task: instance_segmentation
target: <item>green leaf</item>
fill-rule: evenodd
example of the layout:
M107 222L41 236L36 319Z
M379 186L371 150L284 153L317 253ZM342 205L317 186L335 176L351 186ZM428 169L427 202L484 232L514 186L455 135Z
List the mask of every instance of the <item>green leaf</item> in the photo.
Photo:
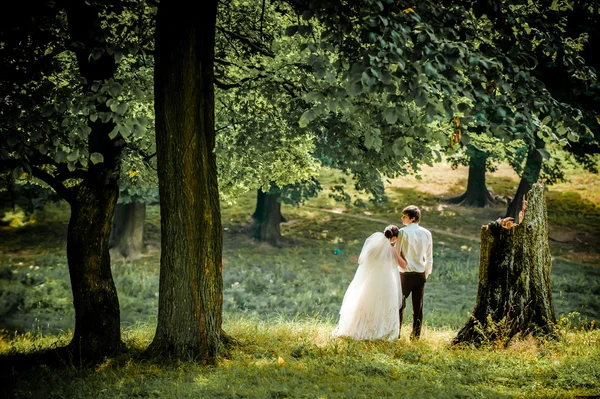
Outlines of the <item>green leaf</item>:
M119 131L118 125L115 125L115 126L111 132L109 134L109 138L112 139L113 139L118 135Z
M65 159L66 154L65 153L63 150L60 150L55 154L54 159L55 161L59 163L62 163Z
M552 117L548 115L549 116L547 116L540 122L544 125L548 125L551 122L552 118Z
M418 107L422 107L425 106L428 102L428 97L425 91L424 91L415 99L415 103Z
M468 145L470 141L470 138L468 134L463 134L460 141L463 145Z
M386 85L389 85L391 82L393 78L392 74L387 70L383 70L381 74L381 78L382 82Z
M324 67L320 66L315 66L314 69L314 74L316 78L320 79L324 78L326 74L326 70Z
M139 50L139 46L137 44L133 43L129 43L127 46L128 52L133 55L137 54Z
M76 147L72 152L68 154L67 159L67 161L74 162L79 158L79 151Z
M398 114L395 107L388 107L384 112L384 116L388 124L392 125L395 124L398 118Z
M90 114L89 118L91 122L95 122L97 120L98 116L98 114L96 113L92 114Z
M96 164L104 162L104 160L103 155L97 152L95 152L90 155L90 161L94 164Z
M350 84L350 94L354 96L361 94L363 91L363 87L360 81L355 81Z
M362 73L361 79L364 84L368 87L371 86L375 83L375 79L373 78L372 78L366 71Z
M92 59L97 60L101 57L103 52L102 49L98 48L95 48L90 55Z
M18 167L14 169L13 170L12 174L14 179L17 180L21 179L21 177L23 174L23 169L22 167Z
M305 20L309 20L314 14L312 10L305 10L302 14L302 19Z
M121 115L123 115L127 112L128 106L128 104L126 103L123 103L119 104L116 110L117 113Z
M437 75L437 71L433 65L429 62L427 62L424 69L426 74L434 76Z
M293 36L298 30L299 26L297 25L289 25L285 30L285 35L288 36Z
M52 115L54 113L55 109L53 104L45 104L41 109L41 115L44 117L48 117Z
M550 158L550 153L545 149L541 148L537 148L536 151L538 151L542 157L546 160L549 160Z
M110 94L114 97L115 97L121 94L122 90L122 85L117 82L112 82L108 90Z
M404 141L401 139L396 139L393 144L392 146L392 150L393 152L396 157L401 157L405 154L404 147Z

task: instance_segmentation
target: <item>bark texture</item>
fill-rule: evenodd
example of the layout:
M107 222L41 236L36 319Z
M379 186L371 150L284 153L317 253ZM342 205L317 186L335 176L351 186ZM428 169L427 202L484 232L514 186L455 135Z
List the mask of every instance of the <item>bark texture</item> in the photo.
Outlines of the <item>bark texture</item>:
M510 229L502 228L499 222L494 222L482 227L479 272L479 284L476 304L471 317L455 338L455 342L479 343L511 338L518 334L548 334L552 332L555 319L550 286L551 260L548 242L547 215L543 184L536 183L528 194L529 198L523 220L520 224Z
M110 248L117 250L120 255L127 258L134 259L140 257L146 250L143 237L144 233L144 226L146 210L146 204L141 202L134 202L124 204L117 204L115 210L110 239Z
M473 154L469 160L468 182L466 191L461 195L447 200L448 203L457 204L474 207L484 207L496 202L487 189L485 176L486 172L486 166L487 156L485 152L479 151L473 149Z
M157 19L155 70L155 107L158 174L160 190L161 224L161 258L158 321L155 337L148 350L155 355L192 359L208 364L214 364L220 338L222 319L222 233L215 153L214 108L214 41L217 0L204 1L202 13L190 13L187 5L183 0L160 2Z
M75 313L75 329L73 338L68 347L73 355L75 362L100 359L115 352L121 347L120 326L120 313L117 293L111 273L108 243L111 227L111 221L118 195L118 187L115 183L114 187L98 187L80 186L75 197L71 202L71 215L68 228L67 245L67 254Z
M281 234L280 223L287 221L281 214L281 204L279 201L280 193L264 193L260 188L257 192L257 202L255 211L252 216L255 222L255 228L252 236L259 241L268 243L274 246L280 246L282 238Z

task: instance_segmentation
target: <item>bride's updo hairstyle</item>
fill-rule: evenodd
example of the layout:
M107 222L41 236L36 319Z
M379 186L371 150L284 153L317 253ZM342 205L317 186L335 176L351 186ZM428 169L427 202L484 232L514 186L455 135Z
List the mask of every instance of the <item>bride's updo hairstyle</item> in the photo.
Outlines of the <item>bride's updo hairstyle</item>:
M398 237L399 232L399 228L397 226L393 225L388 225L384 230L384 234L386 238L390 239L393 237Z

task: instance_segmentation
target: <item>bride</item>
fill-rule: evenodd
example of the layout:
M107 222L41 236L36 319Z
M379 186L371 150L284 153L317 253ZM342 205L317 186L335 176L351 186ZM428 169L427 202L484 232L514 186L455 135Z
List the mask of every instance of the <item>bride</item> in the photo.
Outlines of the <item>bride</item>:
M354 277L345 294L340 311L340 317L338 325L332 333L332 337L349 337L357 340L394 339L399 336L399 312L402 302L402 294L398 266L405 268L407 264L393 245L397 240L399 231L397 226L391 225L386 227L383 233L377 232L368 237L364 244L358 261L359 265Z

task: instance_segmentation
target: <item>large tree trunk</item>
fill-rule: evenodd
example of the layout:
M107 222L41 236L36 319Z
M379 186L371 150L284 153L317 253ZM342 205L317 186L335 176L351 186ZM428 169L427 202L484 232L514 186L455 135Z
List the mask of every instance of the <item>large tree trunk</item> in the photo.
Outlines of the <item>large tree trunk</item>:
M190 13L186 2L181 0L160 2L157 19L155 69L155 107L158 174L160 193L161 227L161 248L158 321L155 337L148 350L153 354L198 360L208 364L214 364L220 339L222 320L222 231L216 168L214 118L214 42L217 0L205 1L201 13Z
M479 285L476 305L470 318L455 339L456 343L464 342L479 343L505 339L508 340L518 334L537 333L547 334L552 332L555 319L550 286L551 258L548 244L547 217L543 185L536 183L528 194L529 198L522 222L509 230L496 221L482 228L479 273Z
M255 211L252 216L255 222L255 227L252 236L259 241L268 243L274 246L279 246L281 243L281 238L280 223L287 221L281 213L280 193L266 193L259 189L257 192L257 201Z
M114 211L119 192L118 185L122 144L110 138L109 134L115 126L114 122L103 122L100 118L88 124L91 129L88 141L88 154L101 153L105 162L94 164L90 161L86 176L80 185L65 190L69 193L65 198L70 203L71 211L67 240L67 254L75 312L75 329L73 338L68 347L77 361L95 361L113 353L122 346L120 334L120 315L118 298L110 268L109 239ZM94 48L102 48L105 44L99 32L101 28L97 9L84 2L68 1L65 3L71 42L81 44L74 49L81 75L86 79L84 90L88 93L94 81L104 81L113 77L116 70L115 58L111 55L104 54L96 61L89 55ZM104 103L97 106L98 112L111 112Z
M115 210L110 239L110 248L116 250L121 256L134 259L140 257L146 250L143 239L144 226L146 210L146 203L134 201L126 204L117 204Z
M119 303L115 286L111 275L108 245L111 227L111 221L118 195L118 188L116 184L111 186L91 187L83 185L78 188L75 198L71 202L71 215L68 229L67 244L67 254L75 311L75 328L74 335L69 347L75 359L96 360L113 353L121 347Z
M537 182L543 165L543 158L538 148L544 148L545 144L543 140L539 139L536 139L536 148L532 149L528 154L525 167L516 193L512 201L509 203L505 217L512 217L516 220L519 212L522 208L523 200L527 192L531 190L533 184Z
M472 154L469 160L468 183L466 192L461 195L460 196L448 199L447 202L454 204L458 204L466 206L477 207L485 207L495 202L487 188L485 175L486 169L487 154L472 147L470 151Z

